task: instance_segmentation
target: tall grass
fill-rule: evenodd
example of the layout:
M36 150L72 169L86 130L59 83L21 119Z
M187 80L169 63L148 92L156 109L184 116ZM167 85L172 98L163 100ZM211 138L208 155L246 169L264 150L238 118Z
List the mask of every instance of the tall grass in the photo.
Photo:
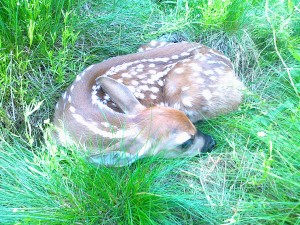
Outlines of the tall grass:
M58 224L82 223L87 224L170 224L179 223L184 219L192 221L202 218L202 213L208 214L206 220L215 220L204 206L203 196L196 197L186 189L186 182L181 180L177 171L185 165L185 161L174 161L158 159L145 160L130 167L118 168L98 168L92 165L75 151L59 148L50 144L37 149L41 153L33 153L27 144L14 141L13 146L2 139L1 151L3 155L0 162L3 169L1 176L2 184L0 191L1 195L1 217L3 223L10 223L18 221L33 224L45 223Z
M300 224L300 176L299 157L300 107L299 101L300 73L299 4L295 1L241 1L237 0L215 1L206 0L176 1L85 1L78 3L69 0L51 1L23 1L9 0L0 3L0 60L0 224ZM129 167L119 168L96 167L87 162L76 148L65 148L52 144L47 132L52 117L55 101L80 71L90 64L113 56L136 51L138 45L162 36L200 42L223 51L233 62L237 73L248 87L243 105L235 112L198 124L199 128L214 136L218 144L217 148L210 154L201 158L170 160L155 158L141 160Z

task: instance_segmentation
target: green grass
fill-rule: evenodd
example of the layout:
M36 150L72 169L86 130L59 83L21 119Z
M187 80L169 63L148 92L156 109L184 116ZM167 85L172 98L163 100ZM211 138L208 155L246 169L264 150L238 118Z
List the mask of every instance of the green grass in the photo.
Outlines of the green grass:
M207 0L149 1L128 0L114 1L84 1L79 4L72 0L26 1L7 0L0 3L0 205L0 224L296 224L300 224L300 156L299 152L300 114L299 92L300 84L300 5L296 0L276 1ZM208 156L186 160L168 160L153 158L141 160L129 167L119 168L94 167L75 148L68 149L53 145L49 139L47 129L52 118L54 106L58 98L79 72L91 64L113 56L135 52L139 45L152 39L175 34L178 38L202 43L222 51L232 59L237 73L248 87L244 102L238 111L198 124L198 128L214 136L218 144L215 150Z

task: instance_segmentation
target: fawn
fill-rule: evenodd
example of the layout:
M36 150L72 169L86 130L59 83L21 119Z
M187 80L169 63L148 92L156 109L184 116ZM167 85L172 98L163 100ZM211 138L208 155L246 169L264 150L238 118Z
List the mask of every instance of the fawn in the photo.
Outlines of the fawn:
M53 122L56 129L53 136L60 144L65 145L72 143L82 144L87 149L90 161L96 164L112 166L121 166L128 165L140 158L158 154L168 158L177 157L191 157L203 152L210 152L215 144L212 137L197 131L193 123L203 119L210 118L236 109L242 100L242 91L245 87L235 75L232 64L229 59L217 51L196 43L172 43L151 41L148 45L141 46L138 53L115 57L91 66L84 70L68 88L57 103Z

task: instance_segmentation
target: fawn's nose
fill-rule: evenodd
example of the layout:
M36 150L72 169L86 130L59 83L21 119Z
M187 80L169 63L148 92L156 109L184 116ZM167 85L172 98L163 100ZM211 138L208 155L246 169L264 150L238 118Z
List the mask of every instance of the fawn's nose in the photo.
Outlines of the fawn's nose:
M201 153L207 153L212 151L212 150L216 145L216 143L212 136L205 134L199 131L197 131L197 135L202 136L204 140L204 145L201 150Z

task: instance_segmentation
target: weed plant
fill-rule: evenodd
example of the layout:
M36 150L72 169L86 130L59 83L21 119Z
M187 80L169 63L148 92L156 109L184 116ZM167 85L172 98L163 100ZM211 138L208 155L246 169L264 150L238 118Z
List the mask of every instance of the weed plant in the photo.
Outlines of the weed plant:
M205 0L169 0L143 1L131 0L109 1L87 0L79 2L71 0L6 0L0 2L0 203L0 224L198 224L300 224L300 156L299 152L300 114L299 92L300 86L300 5L296 0L277 1ZM114 56L135 52L139 45L163 36L170 39L196 41L224 52L233 62L236 72L247 86L244 102L237 111L197 124L200 129L214 136L218 144L215 150L208 155L199 158L166 160L158 157L140 160L130 166L120 168L98 167L90 164L76 148L65 148L52 144L47 129L51 124L54 106L60 95L80 71L89 65Z

